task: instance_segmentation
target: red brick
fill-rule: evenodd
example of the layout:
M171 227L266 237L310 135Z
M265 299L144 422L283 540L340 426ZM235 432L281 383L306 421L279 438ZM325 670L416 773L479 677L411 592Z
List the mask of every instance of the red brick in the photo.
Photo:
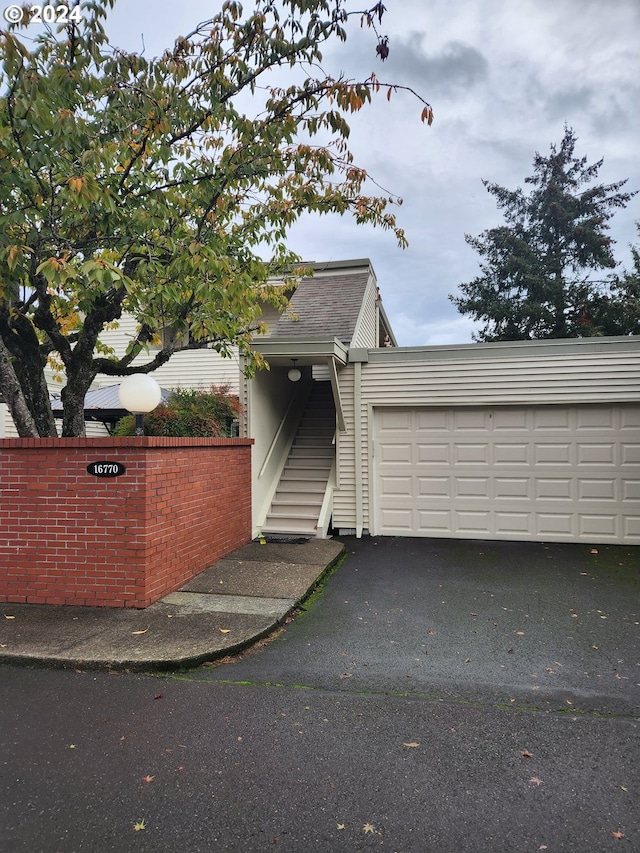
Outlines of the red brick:
M182 585L227 552L249 541L251 525L250 474L250 442L242 439L103 439L9 439L1 441L3 475L0 487L0 527L4 534L0 544L0 601L24 601L142 608ZM128 473L115 480L99 480L85 473L88 462L101 458L113 458L124 463Z

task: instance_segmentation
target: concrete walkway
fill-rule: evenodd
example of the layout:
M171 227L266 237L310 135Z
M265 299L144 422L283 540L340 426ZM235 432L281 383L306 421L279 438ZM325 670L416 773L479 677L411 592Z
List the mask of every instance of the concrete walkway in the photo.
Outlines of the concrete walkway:
M196 577L179 591L171 594L144 610L17 604L0 604L0 663L36 663L60 667L122 669L162 669L193 665L237 652L271 633L305 600L325 574L336 564L344 550L343 544L333 540L312 539L299 543L269 542L263 544L252 542L232 553Z

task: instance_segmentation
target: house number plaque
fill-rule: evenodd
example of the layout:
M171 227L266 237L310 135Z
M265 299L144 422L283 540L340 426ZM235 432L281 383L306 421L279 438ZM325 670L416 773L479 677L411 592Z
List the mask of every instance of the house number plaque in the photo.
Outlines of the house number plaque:
M89 474L98 477L116 477L125 473L126 468L122 463L109 461L97 461L89 464L86 469Z

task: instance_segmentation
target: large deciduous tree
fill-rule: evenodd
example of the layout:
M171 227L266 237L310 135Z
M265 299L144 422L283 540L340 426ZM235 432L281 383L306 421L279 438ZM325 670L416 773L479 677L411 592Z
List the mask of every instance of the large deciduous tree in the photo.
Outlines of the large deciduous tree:
M606 185L595 183L603 160L589 165L586 157L575 157L576 136L570 128L566 128L560 147L552 145L549 156L536 155L533 162L534 174L524 180L532 189L527 193L521 189L511 190L487 181L483 183L504 214L505 223L476 237L467 235L465 239L480 255L481 275L460 287L461 294L449 296L460 312L484 323L484 327L475 335L476 340L486 341L581 337L609 334L630 334L638 331L638 320L627 316L625 309L628 289L608 271L616 266L608 223L616 210L624 207L635 193L621 191L625 180Z
M282 290L269 286L269 280L290 270L296 259L286 247L287 230L305 211L354 215L357 221L391 229L401 246L406 241L389 207L396 198L366 193L367 175L349 152L347 115L360 109L381 88L390 94L395 85L381 84L373 75L363 82L331 77L320 69L321 51L327 42L345 39L349 15L356 14L376 31L378 56L385 59L389 44L376 30L385 8L380 3L364 13L346 12L346 0L257 0L248 14L238 2L223 2L220 12L154 59L112 47L105 34L105 21L116 0L91 0L65 25L25 39L16 26L0 33L3 63L0 79L0 387L21 436L56 436L44 368L53 357L65 373L63 436L82 435L84 395L98 373L116 376L156 369L180 348L209 345L226 355L235 344L255 368L258 359L250 347L251 336L259 327L260 304L266 299L283 306ZM126 311L138 320L138 331L124 358L118 358L101 344L99 335ZM132 360L168 329L152 360L140 366ZM432 108L423 100L422 121L432 122Z

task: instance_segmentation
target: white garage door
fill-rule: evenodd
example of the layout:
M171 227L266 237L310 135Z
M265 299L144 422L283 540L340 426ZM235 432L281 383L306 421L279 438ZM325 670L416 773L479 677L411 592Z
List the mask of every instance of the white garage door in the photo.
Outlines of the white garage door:
M619 406L452 408L374 408L375 534L437 537L640 543L640 406L624 405Z

